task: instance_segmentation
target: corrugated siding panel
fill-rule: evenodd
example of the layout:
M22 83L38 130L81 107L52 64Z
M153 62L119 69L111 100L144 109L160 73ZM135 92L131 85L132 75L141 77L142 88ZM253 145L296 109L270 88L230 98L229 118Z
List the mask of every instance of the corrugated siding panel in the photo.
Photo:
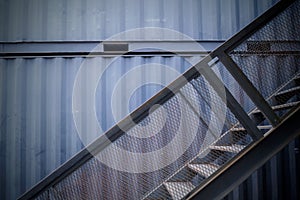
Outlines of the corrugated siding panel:
M110 105L112 92L118 80L127 72L137 66L144 64L155 63L171 67L181 73L191 65L182 58L174 56L144 56L139 57L120 57L109 65L107 64L114 59L101 57L84 59L85 58L32 58L0 59L0 102L1 160L0 199L14 199L32 186L81 149L83 145L77 133L72 112L72 99L74 82L80 66L84 60L89 68L85 73L86 81L81 83L79 101L83 111L95 106L99 123L104 131L115 124ZM133 94L129 105L119 105L123 109L128 107L131 111L158 91L162 87L157 85L144 85ZM80 131L87 134L81 139L90 142L102 133L96 132L96 122L91 127L85 126L93 113L82 112ZM100 81L95 96L88 92L92 90L91 83L97 81L99 77L92 72L98 70L105 65L109 66L104 76ZM162 69L159 73L154 71L147 76L153 77L160 76L162 81L168 81L166 70ZM88 105L89 98L96 98L96 105ZM138 84L139 77L132 82ZM145 74L141 73L139 78L144 78ZM125 115L130 111L124 110ZM126 90L126 83L122 90Z
M26 59L19 58L15 59L0 59L0 158L0 199L14 199L77 152L83 147L74 123L72 111L72 97L75 78L83 58L38 58ZM49 41L58 40L65 41L103 40L113 35L126 30L152 26L173 29L179 31L199 40L224 39L229 37L277 1L275 0L183 0L164 0L160 1L134 0L129 1L121 0L71 0L67 1L55 0L50 1L30 0L0 0L0 41ZM108 69L107 73L110 77L105 76L101 81L103 88L97 88L97 103L96 108L97 116L103 130L106 130L115 123L109 107L113 85L120 77L134 66L154 62L172 67L182 73L189 65L177 57L168 57L150 56L148 57L134 57L120 58ZM130 102L129 110L132 110L156 92L161 87L153 85L136 90ZM90 141L100 134L95 132L97 124L95 123L90 127L80 127L82 131L88 132L86 140ZM82 105L89 108L85 98L90 87L90 81L81 84ZM112 58L98 58L88 60L93 68L97 68L99 63L109 63ZM162 40L175 38L171 35L164 35L157 33ZM166 71L162 71L150 76L167 76ZM253 191L260 191L259 185L253 181ZM82 113L82 121L87 120L90 113ZM147 39L152 35L138 35L138 39ZM92 74L86 74L91 81L98 78ZM255 176L260 180L260 175Z
M60 140L67 135L70 140L77 137L75 131L62 131L62 127L66 127L73 126L71 108L69 110L67 123L62 123L62 119L66 116L62 112L69 107L64 102L68 99L66 95L72 95L67 91L72 91L72 85L69 81L68 88L62 87L64 80L63 74L66 75L65 68L61 59L45 59L38 58L34 59L13 59L1 60L0 73L2 78L1 83L1 136L3 155L1 170L4 174L1 178L1 197L6 197L13 200L16 196L48 174L68 158L79 150L76 146L76 141L71 144L74 148L69 148L67 154L65 146L61 144L64 140ZM73 70L75 66L68 68L68 73L72 74ZM63 159L61 158L63 153Z
M72 112L72 99L74 82L80 66L84 60L92 70L84 74L87 80L81 84L80 93L82 97L80 102L84 110L89 110L88 98L96 98L96 111L99 122L104 131L115 124L110 106L112 92L115 85L121 77L135 67L144 64L155 63L171 67L181 73L190 66L181 57L171 56L134 56L132 57L121 57L115 60L108 68L104 76L100 81L95 96L88 96L91 89L91 82L97 81L98 77L93 73L87 73L95 71L111 62L113 58L61 58L0 59L0 145L0 176L0 195L1 199L14 199L19 195L32 186L81 149L83 145L77 133ZM264 199L280 197L290 196L292 200L295 195L294 185L299 185L299 174L296 170L299 166L299 139L292 142L289 146L256 172L245 182L226 197L228 199L256 199L260 197ZM128 107L131 111L160 89L160 86L143 86L133 94L129 105L119 105L123 109ZM97 124L80 127L82 132L87 133L82 140L91 141L102 133L95 132ZM162 70L148 75L152 77L160 76L163 81L167 76L166 70ZM87 124L85 120L90 120L91 113L82 113L82 125ZM141 73L139 77L143 78L146 74ZM123 85L125 91L127 86Z
M276 2L276 0L186 0L132 0L128 1L122 0L70 0L66 1L54 0L50 1L30 0L18 1L20 0L0 0L0 26L2 30L0 33L0 41L29 41L78 40L105 40L113 35L130 29L148 27L157 27L173 29L188 35L193 38L198 40L225 39L231 36ZM169 35L161 35L161 39L169 39L173 37ZM145 35L137 38L149 39L149 35Z
M300 199L300 194L298 189L300 185L300 174L298 170L300 165L299 152L299 137L298 137L277 154L270 160L260 168L253 173L250 177L237 187L224 198L224 200L256 199L270 199L274 200L285 199Z

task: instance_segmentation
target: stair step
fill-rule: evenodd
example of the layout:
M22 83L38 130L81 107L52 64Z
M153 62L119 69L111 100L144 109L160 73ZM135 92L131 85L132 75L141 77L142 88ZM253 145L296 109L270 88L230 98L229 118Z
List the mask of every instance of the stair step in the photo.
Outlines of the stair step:
M296 101L298 102L293 102L279 105L275 106L272 106L272 109L275 111L277 111L289 109L300 104L300 101ZM256 110L251 113L254 114L261 113L261 112L260 110Z
M298 74L298 75L294 77L294 80L300 79L300 74Z
M269 130L273 128L272 125L261 125L256 127L260 130Z
M167 182L163 184L167 190L174 200L181 199L184 197L196 187L190 182Z
M246 129L242 127L238 127L240 128L231 128L230 131L233 132L242 132L246 131Z
M220 166L216 166L218 165L207 163L209 164L189 164L188 166L189 168L202 176L206 178L208 177L216 171L219 167Z
M238 153L244 148L246 147L244 145L232 144L234 145L226 146L210 146L210 149L215 150L224 151L234 153Z
M298 102L293 102L280 105L274 106L272 106L272 109L275 110L281 110L288 109L300 104L300 101L296 101Z
M300 91L300 86L296 86L298 87L294 87L280 92L276 94L276 98L280 98L286 96L291 96L296 94L298 94L296 93Z
M262 126L258 126L256 127L260 130L268 130L272 128L272 126L270 125L260 125ZM233 128L229 130L232 132L239 132L246 131L246 129L241 127L239 128Z

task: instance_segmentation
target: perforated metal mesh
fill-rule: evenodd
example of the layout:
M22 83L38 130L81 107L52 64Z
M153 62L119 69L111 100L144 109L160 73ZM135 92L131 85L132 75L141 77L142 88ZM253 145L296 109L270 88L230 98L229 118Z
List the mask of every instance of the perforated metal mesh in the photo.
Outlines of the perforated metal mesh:
M37 199L128 199L157 198L174 199L183 197L202 181L205 177L192 169L189 165L197 160L215 165L219 168L223 164L231 157L241 150L240 146L230 146L237 151L229 152L222 150L211 149L214 145L222 147L241 143L245 145L252 141L244 131L242 135L228 130L234 126L241 127L235 117L228 109L226 105L207 82L201 76L186 85L173 97L153 111L137 125L133 127L124 135L61 181L40 195ZM207 173L212 175L211 168L206 168Z
M244 109L247 113L248 112L252 110L256 107L255 105L249 97L228 71L224 65L220 62L216 62L212 68L213 70L223 83L228 89L237 101Z
M300 21L300 12L299 14L300 4L298 0L296 2L255 33L239 46L230 53L232 58L242 70L253 84L261 93L266 100L273 106L289 103L295 101L295 96L299 96L299 89L294 87L299 86L295 78L300 72ZM292 92L282 92L290 88L294 88ZM276 106L274 111L281 111ZM281 96L276 94L281 90ZM280 116L285 112L279 112Z
M158 188L149 195L146 199L156 199L160 198L165 199L180 199L188 194L192 189L201 184L211 175L221 168L223 166L232 158L248 145L251 143L252 139L243 131L229 131L224 134L220 138L209 145L202 151L192 160L176 173L166 181ZM187 183L192 185L189 191L185 190L180 190L182 186ZM167 193L166 190L167 187L170 182L173 192ZM180 183L176 185L173 183Z
M48 190L40 194L36 199L39 200L50 199L50 189L48 189Z
M155 199L159 198L168 199L180 199L188 194L194 188L203 182L206 178L224 165L231 158L242 150L246 146L250 144L252 140L247 133L242 127L226 105L202 76L192 81L181 89L181 93L185 98L190 106L207 128L206 137L202 143L202 147L194 157L183 165L178 171L168 178L153 191L145 197L148 199Z

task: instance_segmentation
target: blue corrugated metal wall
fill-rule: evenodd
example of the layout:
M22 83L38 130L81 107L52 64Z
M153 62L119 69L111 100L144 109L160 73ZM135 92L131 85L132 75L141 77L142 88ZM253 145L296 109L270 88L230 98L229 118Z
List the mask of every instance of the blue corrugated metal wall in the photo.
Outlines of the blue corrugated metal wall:
M168 28L176 30L186 34L195 39L202 39L206 40L217 39L226 39L239 30L257 16L278 0L173 0L88 0L67 0L63 1L59 0L44 1L36 0L0 0L0 25L1 29L6 31L0 31L0 41L40 41L46 40L50 41L57 40L103 40L115 34L129 29L147 27L157 27ZM161 35L161 39L168 39L168 36Z
M0 58L0 154L1 158L0 167L0 199L14 199L36 183L77 152L83 147L75 126L72 113L72 97L75 78L81 63L86 59L82 57L67 58L62 56L49 58ZM153 26L173 29L186 34L197 40L216 40L225 39L229 37L273 4L275 0L212 0L208 1L200 0L165 0L161 1L133 0L128 1L86 0L71 0L67 1L55 0L50 1L30 0L0 0L0 41L7 42L36 41L78 41L103 40L115 34L128 29ZM136 65L154 62L172 67L181 73L190 65L177 56L135 56L133 57L121 57L111 66L103 80L103 89L97 88L97 95L98 101L96 107L98 119L104 131L114 124L109 106L113 84L123 74ZM152 85L139 89L134 93L129 106L131 110L143 102L161 87ZM90 131L86 141L91 141L98 133ZM83 97L90 84L86 83L81 89ZM100 57L101 62L108 62L114 58ZM162 40L170 39L170 35L161 35ZM159 75L164 76L164 72ZM97 58L88 58L92 60Z
M237 187L224 198L224 200L229 200L252 199L254 200L259 199L263 200L267 199L278 200L285 199L294 200L299 199L299 190L297 189L300 185L300 174L298 170L300 165L299 153L300 142L299 144L300 138L298 137L272 158L267 162L260 168L258 169L241 184Z
M1 139L1 197L14 197L23 192L57 167L77 152L83 147L81 140L77 134L72 112L72 95L75 78L81 64L84 60L90 68L101 67L101 64L111 62L114 57L99 57L95 58L26 58L0 59L0 95L0 109L1 117L0 121ZM106 130L115 124L110 106L112 91L117 81L132 68L145 63L156 63L172 67L180 74L191 65L181 57L175 56L140 56L138 57L120 57L110 64L96 92L96 110L102 130ZM138 89L133 96L129 105L131 111L161 88L158 86L144 85L142 89ZM80 102L83 107L91 106L87 103L90 97L86 97L87 91L94 90L88 82L96 78L92 70L87 73L88 81L81 83L81 87L79 92L81 97ZM85 134L83 139L86 143L90 142L102 133L95 131L96 123L92 127L80 126L80 132ZM80 124L86 124L91 117L89 113L81 112ZM162 71L156 73L161 76L161 80L165 80L168 75Z

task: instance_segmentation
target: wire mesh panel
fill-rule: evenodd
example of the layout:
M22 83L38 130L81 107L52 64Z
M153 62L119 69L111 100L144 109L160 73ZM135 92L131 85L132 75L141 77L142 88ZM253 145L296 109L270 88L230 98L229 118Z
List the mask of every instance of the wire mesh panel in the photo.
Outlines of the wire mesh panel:
M171 98L161 105L157 105L150 109L150 114L137 124L131 128L122 136L65 178L40 195L36 199L149 199L154 198L179 199L183 197L194 188L252 141L245 130L235 132L233 128L243 128L235 117L226 106L226 101L222 100L204 78L200 76L185 85Z
M295 99L291 99L291 96L299 96L299 93L297 81L295 80L300 73L300 29L300 13L299 15L300 4L297 0L296 2L251 36L244 42L230 53L232 59L233 59L263 96L272 106L289 103L295 101ZM293 88L292 92L290 91L283 92L284 90ZM276 110L281 111L275 106ZM281 94L277 95L280 90ZM279 113L280 116L283 113Z
M228 89L237 101L244 109L246 112L250 112L252 110L256 107L255 105L249 97L242 88L228 71L224 65L220 62L217 62L212 68L215 73L220 79L223 83Z
M220 97L207 82L204 77L201 76L193 80L189 84L185 85L180 91L181 95L186 99L186 101L197 115L202 123L207 127L207 132L201 148L195 156L187 162L173 174L162 182L157 188L144 197L146 199L180 199L184 197L196 187L200 185L207 178L219 169L233 157L237 154L244 148L252 142L252 140L236 118L227 107L224 101ZM197 93L193 95L192 91L196 91Z

